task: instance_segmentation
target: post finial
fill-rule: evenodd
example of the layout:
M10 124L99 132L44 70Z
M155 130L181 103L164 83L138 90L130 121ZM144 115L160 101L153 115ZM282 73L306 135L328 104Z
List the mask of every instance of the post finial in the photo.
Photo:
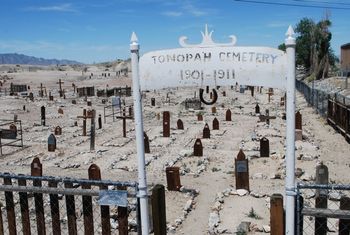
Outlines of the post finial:
M132 32L131 39L131 43L137 43L138 41L138 39L135 32Z
M286 35L288 38L292 38L295 33L291 25L289 25L288 30L287 29Z

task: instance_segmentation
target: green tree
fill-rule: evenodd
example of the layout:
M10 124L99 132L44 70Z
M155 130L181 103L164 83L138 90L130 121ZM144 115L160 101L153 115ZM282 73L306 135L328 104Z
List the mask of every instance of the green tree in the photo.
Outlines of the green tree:
M336 59L336 57L330 46L330 42L332 38L332 35L329 29L331 26L331 22L328 17L316 23L311 19L307 18L303 18L296 26L295 30L298 35L296 39L296 61L297 65L302 65L309 71L308 75L312 75L317 79L328 77L328 73L331 66L334 66Z

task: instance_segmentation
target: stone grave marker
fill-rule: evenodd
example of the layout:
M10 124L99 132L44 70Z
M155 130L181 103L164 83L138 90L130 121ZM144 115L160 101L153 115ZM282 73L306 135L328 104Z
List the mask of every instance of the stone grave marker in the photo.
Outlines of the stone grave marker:
M295 115L295 129L300 130L302 130L302 116L300 112L298 111Z
M50 136L48 138L48 151L50 152L54 152L56 148L56 136L55 138L54 134L50 134Z
M211 108L212 114L215 114L216 112L217 111L215 106L214 106Z
M219 122L217 118L214 118L213 123L213 130L219 130Z
M89 99L87 102L87 106L92 106L92 103Z
M179 167L167 167L166 169L167 187L169 191L179 191L181 187L180 178Z
M329 178L328 167L321 162L321 164L316 167L316 176L315 183L318 184L328 184L329 182ZM316 190L315 203L315 208L328 208L328 190L324 189L318 189ZM317 234L324 235L328 234L327 233L327 218L319 217L315 217L315 231L317 231Z
M63 109L61 108L59 108L58 111L59 114L64 114Z
M77 104L76 100L72 100L72 104Z
M45 120L46 122L45 113L45 106L41 106L41 125L44 126L45 126Z
M145 153L150 153L149 138L145 132L144 133L144 149Z
M256 104L255 108L255 112L256 114L260 113L260 108L258 104Z
M163 114L163 137L170 137L170 112L168 111L164 111Z
M181 119L178 119L177 124L177 129L182 130L184 129L184 127L183 123Z
M231 119L232 114L229 108L226 112L225 120L228 121L232 121L232 117Z
M203 156L203 148L201 140L199 138L197 139L196 140L194 146L194 156Z
M56 126L54 131L55 135L61 135L62 133L62 128L60 126Z
M249 191L249 171L248 160L242 150L243 149L241 149L238 154L236 159L235 160L235 173L236 185L236 189L245 189Z
M151 98L151 106L155 106L155 98Z
M269 144L269 140L265 137L264 137L260 139L260 157L269 157L270 153Z
M197 121L203 121L203 115L201 114L197 114Z
M210 138L210 130L208 124L206 123L203 129L203 138Z

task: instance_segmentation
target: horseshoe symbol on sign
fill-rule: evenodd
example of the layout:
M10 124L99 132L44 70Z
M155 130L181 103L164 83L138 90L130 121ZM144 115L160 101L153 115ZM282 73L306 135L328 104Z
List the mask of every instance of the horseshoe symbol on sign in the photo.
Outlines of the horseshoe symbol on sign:
M199 93L199 95L201 102L207 105L211 105L216 103L218 97L217 93L215 89L212 89L213 93L213 97L212 101L208 101L204 100L203 96L204 90L205 89L200 88Z

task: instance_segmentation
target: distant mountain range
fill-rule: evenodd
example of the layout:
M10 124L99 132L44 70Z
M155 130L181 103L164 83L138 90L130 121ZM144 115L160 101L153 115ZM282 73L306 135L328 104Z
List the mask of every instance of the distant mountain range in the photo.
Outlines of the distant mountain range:
M0 54L0 64L14 64L41 65L64 65L83 64L81 63L76 61L68 60L48 59L34 57L21 54L13 53L9 53L5 54Z

